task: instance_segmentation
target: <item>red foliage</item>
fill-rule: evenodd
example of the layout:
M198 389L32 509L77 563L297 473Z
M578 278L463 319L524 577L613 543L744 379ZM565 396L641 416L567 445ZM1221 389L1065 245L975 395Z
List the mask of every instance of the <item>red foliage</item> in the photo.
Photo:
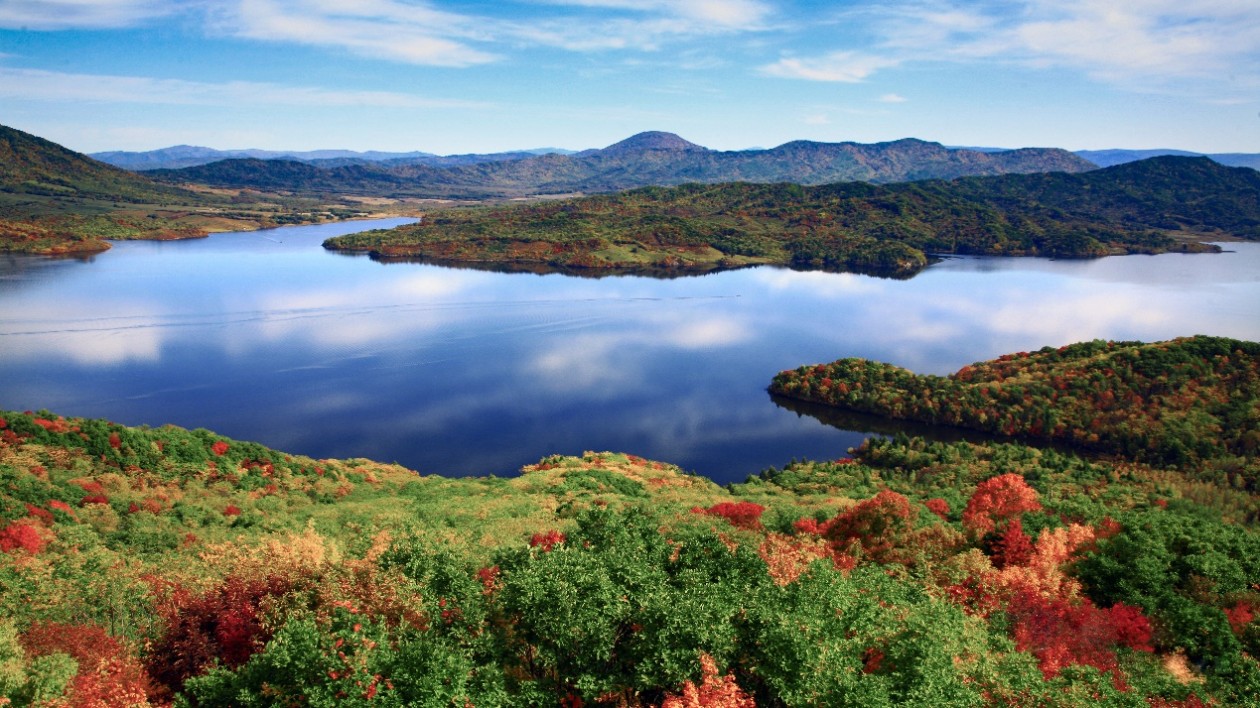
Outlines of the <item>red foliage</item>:
M66 653L78 662L78 671L67 688L68 705L78 708L108 708L112 706L147 704L152 688L151 681L138 659L117 639L107 634L104 629L94 625L73 625L50 622L35 622L20 639L29 656L36 657L57 653Z
M27 502L25 505L26 510L29 515L42 521L47 524L52 524L54 521L54 515L49 511L33 505Z
M498 565L488 567L477 570L477 577L483 587L483 594L488 596L500 587L500 569Z
M231 575L219 585L202 594L196 594L177 584L154 579L155 605L166 626L166 633L154 646L149 656L149 668L153 677L171 689L178 690L187 678L197 675L216 660L230 668L240 666L270 639L270 631L262 625L260 611L265 601L287 593L292 585L286 578L275 575L261 579L246 579Z
M83 497L80 501L80 507L92 504L99 504L106 505L110 503L106 496L99 494L91 494Z
M50 420L42 418L34 418L32 422L50 432L55 433L68 433L70 429L67 423L61 418L54 420Z
M1009 522L1006 528L998 539L994 542L991 555L994 566L1000 568L1011 566L1026 566L1033 556L1034 548L1032 540L1023 530L1022 523L1018 517Z
M223 515L231 517L238 516L242 513L241 509L235 505L230 504L222 511Z
M1016 593L1008 608L1012 621L1012 633L1018 650L1031 652L1038 660L1044 676L1049 679L1055 676L1067 665L1088 665L1105 672L1115 670L1117 665L1114 647L1121 645L1142 651L1152 651L1150 623L1138 608L1119 604L1107 610L1099 609L1086 598L1076 602L1060 598L1047 598L1030 589L1024 589Z
M716 663L709 654L700 654L703 675L702 684L698 687L691 681L685 682L680 695L667 695L660 708L755 708L755 701L744 693L730 673L719 678Z
M1146 700L1151 708L1209 708L1209 704L1205 703L1199 698L1197 694L1190 694L1186 699L1182 700L1170 699L1158 697L1151 697Z
M93 495L103 495L105 490L103 486L99 481L87 479L79 479L71 482L81 488L86 494Z
M121 438L117 432L111 432L109 436L108 441L110 447L116 450L121 448Z
M909 501L905 496L889 490L883 490L875 496L860 503L848 511L838 515L823 525L822 535L830 541L836 553L842 553L856 541L865 554L877 562L887 562L898 545L913 528Z
M1224 609L1225 614L1233 632L1240 635L1245 629L1255 618L1255 611L1256 607L1250 602L1245 601L1237 603L1233 608Z
M565 543L567 539L564 534L556 530L551 530L544 533L537 533L532 536L529 542L530 547L536 547L545 552L550 552L556 545Z
M863 653L863 673L867 674L876 673L881 667L886 654L883 651L874 647L870 647Z
M963 512L962 519L964 527L981 536L994 531L1011 519L1025 512L1041 510L1041 506L1037 499L1037 492L1029 487L1021 475L1009 473L986 480L978 485Z
M924 504L927 509L942 519L946 519L951 510L947 501L941 498L935 498L924 501Z
M706 509L702 509L698 507L692 509L692 513L699 513L726 518L734 527L750 530L758 530L762 527L759 520L766 507L752 502L720 502Z
M26 523L16 522L10 524L0 532L0 552L8 553L17 550L24 550L33 554L37 554L43 551L46 543L36 528Z
M211 445L211 451L217 456L221 456L229 451L229 444L224 441L217 441Z
M74 509L64 502L59 500L50 500L49 505L50 509L61 511L71 516L75 516Z

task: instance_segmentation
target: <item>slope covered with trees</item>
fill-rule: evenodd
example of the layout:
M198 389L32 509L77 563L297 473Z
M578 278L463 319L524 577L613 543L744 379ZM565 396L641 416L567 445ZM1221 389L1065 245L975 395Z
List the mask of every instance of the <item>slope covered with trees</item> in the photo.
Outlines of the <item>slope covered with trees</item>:
M1255 461L1260 448L1260 344L1216 337L1197 336L1156 343L1095 341L1014 354L968 366L947 377L919 375L889 364L851 358L779 373L769 389L777 394L884 416L970 428L1000 435L1050 440L1156 462L1228 468L1228 482L1252 491L1260 490L1260 470Z
M41 412L0 412L0 697L19 705L228 705L1015 706L1169 706L1252 705L1260 690L1260 542L1257 495L1205 475L1197 462L1148 464L1125 456L1103 461L1017 444L929 443L917 438L872 439L841 460L793 462L724 488L667 464L615 452L545 457L515 477L448 479L363 460L312 460L199 430L138 428ZM1171 353L1148 364L1215 387L1250 348L1195 339L1156 348ZM1090 343L1054 353L1066 362L1110 357L1119 372L1129 346ZM1056 376L1057 368L1020 366L1021 355L991 364L1007 385ZM1256 426L1228 418L1219 433L1223 450ZM1194 347L1206 370L1183 371L1179 349ZM1110 439L1121 422L1106 418L1099 437ZM1234 455L1242 466L1254 464L1254 450ZM877 381L897 397L897 380Z
M859 182L808 187L792 184L729 184L650 188L572 200L431 212L420 224L329 239L325 247L369 252L382 257L413 257L471 262L535 263L588 268L616 268L652 266L713 267L763 263L912 273L928 264L927 253L947 253L1078 257L1177 250L1211 250L1194 239L1260 238L1260 172L1223 167L1204 158L1163 158L1080 174L1011 175L877 186Z
M95 160L38 137L0 125L0 251L49 254L94 252L108 249L107 239L173 239L197 237L216 231L256 229L295 223L311 223L366 215L368 208L352 202L278 197L172 186Z

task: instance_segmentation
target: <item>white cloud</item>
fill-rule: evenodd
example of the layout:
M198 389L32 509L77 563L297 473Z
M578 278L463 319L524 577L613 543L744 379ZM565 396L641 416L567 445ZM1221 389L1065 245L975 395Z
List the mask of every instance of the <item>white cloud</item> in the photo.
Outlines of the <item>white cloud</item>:
M878 100L884 103L905 103L908 99L895 93L888 93L880 96Z
M42 70L0 67L0 97L15 99L45 101L97 101L126 103L207 106L276 105L322 107L361 107L443 109L448 108L480 108L488 104L460 100L432 99L403 93L368 91L345 91L241 81L214 83L144 77L62 73Z
M814 58L785 57L774 63L761 67L760 72L765 75L787 78L829 82L859 83L878 70L898 65L898 60L857 51L838 51Z
M424 65L462 67L493 62L498 56L468 46L465 41L490 39L477 18L433 9L426 3L406 3L395 0L361 0L351 3L322 0L241 0L215 12L218 30L243 38L339 48L368 57Z
M1222 0L1189 3L1179 0L1133 0L1121 3L1092 0L1025 0L1005 3L955 2L948 0L913 0L860 7L843 14L843 21L873 39L814 57L789 57L760 68L762 74L787 78L837 82L865 81L878 71L911 63L968 62L1000 62L1039 68L1057 68L1081 72L1099 81L1146 90L1201 83L1229 82L1235 89L1260 86L1260 4Z
M166 0L6 0L0 3L0 27L37 30L59 30L80 28L91 29L103 29L133 26L155 18L173 14L188 3Z

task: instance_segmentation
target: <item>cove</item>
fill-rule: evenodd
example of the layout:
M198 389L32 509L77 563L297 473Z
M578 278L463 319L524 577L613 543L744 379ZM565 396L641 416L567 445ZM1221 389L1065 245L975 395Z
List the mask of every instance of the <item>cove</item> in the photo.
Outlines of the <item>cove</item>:
M1152 341L1197 333L1260 341L1260 244L1228 243L1221 254L1110 257L1095 260L947 257L909 280L763 267L665 279L621 274L600 278L381 262L324 251L320 244L330 236L404 223L405 219L283 228L180 242L116 242L110 251L86 259L0 256L0 408L108 418L119 423L203 427L233 437L316 457L368 457L442 475L508 475L548 454L611 450L671 462L720 482L734 481L794 458L836 459L871 433L890 432L875 421L825 415L773 401L764 388L778 370L849 356L875 358L925 373L943 374L1001 354L1097 338Z

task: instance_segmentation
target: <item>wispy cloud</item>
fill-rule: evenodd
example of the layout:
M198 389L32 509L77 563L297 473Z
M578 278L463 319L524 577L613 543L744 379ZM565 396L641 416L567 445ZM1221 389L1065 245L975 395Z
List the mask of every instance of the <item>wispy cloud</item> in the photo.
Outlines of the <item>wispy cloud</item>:
M810 58L785 57L774 63L761 67L761 73L770 76L817 81L855 83L861 82L878 70L891 67L901 63L899 59L879 56L859 51L836 51L820 57Z
M492 36L486 31L486 23L472 16L438 10L427 3L409 3L396 0L359 0L350 3L327 0L238 0L211 12L216 30L242 38L337 48L368 57L423 65L464 67L496 61L498 55L469 46L470 42L491 40Z
M881 95L877 100L884 103L902 103L907 102L908 99L896 93L889 93Z
M914 0L856 8L845 15L845 23L861 29L868 40L815 57L788 57L759 69L765 75L818 81L853 82L867 80L878 71L911 63L988 62L1079 71L1094 79L1126 87L1151 89L1183 81L1230 82L1238 87L1260 87L1260 4L1220 0L1188 3L1177 0L1137 0L1121 3L1092 0L1024 0L1020 2L956 2L948 0Z
M469 101L429 98L402 93L369 91L345 91L241 81L214 83L144 77L64 73L43 70L0 67L0 97L35 101L99 101L125 103L210 106L275 105L322 107L351 107L364 106L388 108L451 109L484 107L489 104Z
M41 30L57 30L83 28L92 29L103 29L133 26L152 19L176 13L189 4L175 0L6 0L0 3L0 27L7 28Z

